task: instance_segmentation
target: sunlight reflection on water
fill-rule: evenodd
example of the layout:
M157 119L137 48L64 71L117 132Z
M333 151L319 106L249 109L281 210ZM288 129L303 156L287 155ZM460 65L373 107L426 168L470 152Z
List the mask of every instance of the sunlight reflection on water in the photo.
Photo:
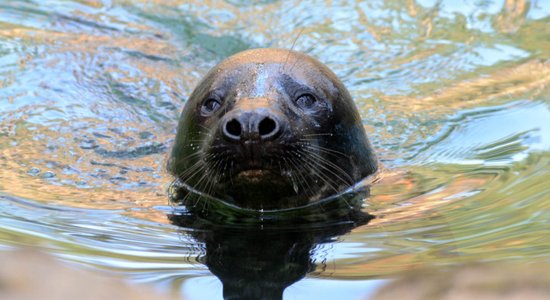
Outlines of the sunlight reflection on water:
M370 294L382 281L405 270L424 265L455 265L469 262L515 260L528 263L548 259L549 242L539 237L546 236L550 138L550 63L550 1L374 1L340 4L273 1L252 2L121 1L5 1L0 4L0 203L0 249L34 244L62 258L123 275L131 281L153 283L161 290L203 300L206 292L219 299L222 285L204 266L206 244L192 237L199 230L172 226L165 215L172 211L166 190L172 179L165 171L167 153L170 149L181 108L192 89L209 68L228 55L252 47L290 47L296 38L295 49L313 55L333 69L348 87L361 112L363 123L383 165L380 181L373 186L365 209L378 217L369 224L352 229L349 234L323 239L311 251L313 265L306 278L287 288L284 298L353 299Z

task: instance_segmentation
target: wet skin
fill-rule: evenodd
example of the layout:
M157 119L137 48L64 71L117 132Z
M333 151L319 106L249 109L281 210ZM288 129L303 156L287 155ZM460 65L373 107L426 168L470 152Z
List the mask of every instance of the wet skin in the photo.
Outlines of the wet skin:
M336 76L324 65L307 55L282 49L253 49L236 54L223 61L211 70L195 89L186 103L181 116L175 142L169 163L170 172L189 187L241 207L268 210L300 206L340 192L376 171L377 165L375 156L365 134L359 114L348 91Z

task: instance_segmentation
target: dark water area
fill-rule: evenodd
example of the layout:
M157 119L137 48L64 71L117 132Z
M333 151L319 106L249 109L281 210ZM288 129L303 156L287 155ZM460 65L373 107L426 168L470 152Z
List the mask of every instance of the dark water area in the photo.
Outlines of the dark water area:
M158 291L191 299L222 299L222 281L229 293L236 293L243 280L252 288L284 290L284 299L365 299L384 283L407 270L423 267L442 267L487 262L515 262L531 264L549 260L550 156L550 1L503 0L499 1L230 1L101 1L97 0L17 1L0 0L0 250L33 245L79 267L120 275L130 282L152 284ZM344 221L305 228L289 226L281 228L206 226L169 200L171 177L165 169L180 112L191 91L208 69L232 53L255 47L290 48L307 53L329 66L347 86L360 111L365 129L380 160L381 171L358 205L375 219L348 217ZM259 277L261 270L272 270L269 276Z

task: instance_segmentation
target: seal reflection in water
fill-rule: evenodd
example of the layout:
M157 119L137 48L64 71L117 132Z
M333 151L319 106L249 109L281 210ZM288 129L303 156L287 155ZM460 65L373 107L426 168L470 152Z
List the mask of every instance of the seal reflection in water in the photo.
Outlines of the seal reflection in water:
M334 73L321 63L305 54L281 49L254 49L239 53L224 60L210 71L192 93L185 105L179 123L175 142L169 162L169 171L187 187L204 194L209 195L240 207L261 210L273 210L297 207L311 203L342 191L376 171L377 167L376 158L368 141L358 112L348 91Z
M324 226L289 228L274 227L259 229L250 226L238 228L205 223L192 214L169 215L173 224L186 228L192 228L196 230L185 231L204 245L204 255L198 258L223 283L223 299L255 300L259 299L266 300L282 299L286 288L304 277L307 273L314 272L323 273L325 268L332 269L324 259L330 259L326 254L326 249L315 255L317 259L312 255L319 249L319 245L334 242L335 237L345 234L357 226L367 224L372 217L368 215L357 215L347 218L345 222L334 223Z

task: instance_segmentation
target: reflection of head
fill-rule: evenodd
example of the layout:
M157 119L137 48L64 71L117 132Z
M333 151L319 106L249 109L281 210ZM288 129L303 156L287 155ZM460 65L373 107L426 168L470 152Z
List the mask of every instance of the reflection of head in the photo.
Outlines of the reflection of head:
M210 209L208 215L199 213L189 212L169 215L172 224L191 229L189 233L198 241L205 244L206 254L201 261L223 282L224 299L281 299L285 288L304 277L309 272L315 270L315 265L311 258L311 253L316 245L331 241L335 237L346 233L357 226L366 224L374 217L361 211L358 206L349 206L354 198L334 199L323 207L312 207L296 213L303 215L311 214L310 218L300 219L275 219L275 213L264 220L256 219L255 223L249 215L246 224L230 213L218 214ZM308 222L303 220L318 220L315 222ZM322 217L314 214L322 214Z
M285 232L281 233L266 233L261 231L235 232L214 233L205 239L206 249L205 263L213 274L217 276L223 283L223 293L225 299L281 299L285 288L300 279L307 273L313 270L315 266L309 257L313 244L313 237L306 234Z

